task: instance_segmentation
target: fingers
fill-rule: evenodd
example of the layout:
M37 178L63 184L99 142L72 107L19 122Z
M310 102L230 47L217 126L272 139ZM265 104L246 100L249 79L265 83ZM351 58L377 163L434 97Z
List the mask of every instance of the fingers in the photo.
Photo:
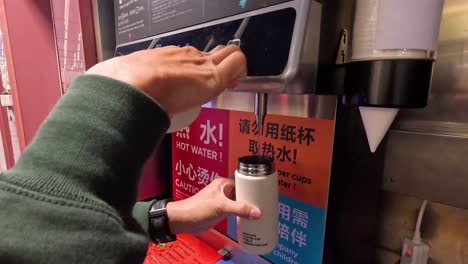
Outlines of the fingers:
M235 184L234 180L222 178L222 183L221 189L224 196L231 200L235 200Z
M215 48L208 52L210 55L211 55L226 47L226 45L219 45L215 47Z
M243 53L239 51L236 51L232 53L216 66L221 77L224 83L223 82L224 87L228 86L233 87L241 80L246 78L247 72L246 59Z
M219 46L215 48L212 52L209 53L213 54L210 56L214 64L218 65L233 53L242 51L241 50L240 47L239 47L235 45L231 45L227 46Z
M254 220L261 218L261 211L256 207L245 202L235 201L235 184L234 180L225 178L220 178L215 180L212 184L218 188L219 185L224 197L220 210L222 214L233 215Z
M209 52L209 57L217 68L221 82L221 87L231 89L237 86L240 80L245 79L247 75L247 71L246 60L245 55L241 51L239 47L235 45L219 45Z
M260 209L245 202L240 202L227 199L226 200L222 209L225 215L226 214L231 215L235 215L241 217L250 219L255 220L259 219L261 217L261 213Z
M196 48L192 46L186 46L181 48L182 51L186 53L185 54L189 56L200 57L202 56L202 52L200 51Z

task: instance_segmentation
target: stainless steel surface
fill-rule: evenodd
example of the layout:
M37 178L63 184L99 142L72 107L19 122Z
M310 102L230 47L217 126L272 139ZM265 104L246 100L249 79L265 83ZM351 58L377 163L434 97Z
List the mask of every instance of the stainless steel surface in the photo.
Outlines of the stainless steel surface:
M275 170L275 166L272 158L261 156L253 155L251 156L247 156L239 158L238 165L238 169L237 167L238 172L244 175L251 176L262 176L271 175Z
M430 247L428 264L464 264L468 263L468 210L461 209L444 205L439 203L429 202L422 222L421 231L423 240L428 243ZM383 192L382 213L381 218L378 250L379 256L378 264L393 264L398 263L403 238L411 238L413 234L419 208L421 204L421 199L416 198L389 192Z
M461 208L468 208L468 140L463 137L433 135L417 133L400 132L392 131L388 137L384 169L383 189L418 197Z
M141 42L189 31L240 19L244 19L245 23L240 26L240 33L244 26L248 26L246 18L253 16L288 8L294 8L297 14L292 39L288 62L282 74L278 76L253 77L249 77L244 81L240 83L236 90L238 91L280 93L288 93L299 94L312 93L315 91L320 35L321 11L321 4L313 0L295 0L284 3L214 21L209 22L135 41L130 42L117 46L121 47Z
M105 1L99 0L92 0L93 12L93 17L94 21L96 44L97 56L99 62L106 60L113 57L114 53L115 45L115 37L114 14L114 8L112 0Z
M282 74L278 76L256 77L250 77L245 81L240 83L237 89L239 91L276 93L301 94L309 94L315 91L317 76L318 55L320 39L321 6L318 2L305 0L301 1L291 1L297 13L295 28L293 34L288 63Z
M300 95L284 94L269 94L267 104L268 114L282 115L289 116L315 118L329 120L333 120L335 116L337 97L335 96ZM255 93L233 92L225 92L214 100L204 105L204 107L251 112L254 112Z
M255 96L254 108L254 112L256 116L256 121L260 128L263 127L266 114L267 114L267 110L268 94L264 93L256 93ZM260 129L258 130L262 131L264 130Z

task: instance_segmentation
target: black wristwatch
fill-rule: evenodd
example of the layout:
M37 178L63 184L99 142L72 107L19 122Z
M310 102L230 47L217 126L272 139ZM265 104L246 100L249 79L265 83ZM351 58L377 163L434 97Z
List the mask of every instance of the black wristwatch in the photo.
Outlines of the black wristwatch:
M166 207L167 203L171 201L171 199L165 199L163 200L155 200L151 206L149 212L149 224L150 222L149 231L150 239L155 243L159 244L160 243L164 243L171 242L176 240L176 236L170 231L169 222Z

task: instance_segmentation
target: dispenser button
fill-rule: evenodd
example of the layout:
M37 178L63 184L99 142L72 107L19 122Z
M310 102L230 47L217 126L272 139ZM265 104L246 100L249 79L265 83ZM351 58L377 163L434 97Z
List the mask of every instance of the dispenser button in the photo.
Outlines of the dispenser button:
M228 45L233 45L240 46L241 44L241 40L239 39L234 39L230 40L227 44Z

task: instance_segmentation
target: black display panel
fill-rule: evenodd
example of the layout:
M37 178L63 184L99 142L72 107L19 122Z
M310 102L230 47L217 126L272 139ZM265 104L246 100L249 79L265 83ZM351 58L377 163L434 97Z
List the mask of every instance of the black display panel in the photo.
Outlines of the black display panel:
M118 44L121 44L175 30L239 14L287 2L292 0L114 0L114 9L116 40Z
M290 48L295 25L296 13L295 9L288 8L272 12L250 17L248 23L243 19L236 20L160 38L155 43L151 40L144 41L129 45L118 47L116 51L116 55L126 55L139 50L148 49L152 43L156 48L173 45L181 47L184 46L193 46L200 50L210 50L219 45L225 45L234 38L244 20L246 27L242 34L240 47L246 55L248 63L248 76L273 76L280 75L284 70L288 61Z

